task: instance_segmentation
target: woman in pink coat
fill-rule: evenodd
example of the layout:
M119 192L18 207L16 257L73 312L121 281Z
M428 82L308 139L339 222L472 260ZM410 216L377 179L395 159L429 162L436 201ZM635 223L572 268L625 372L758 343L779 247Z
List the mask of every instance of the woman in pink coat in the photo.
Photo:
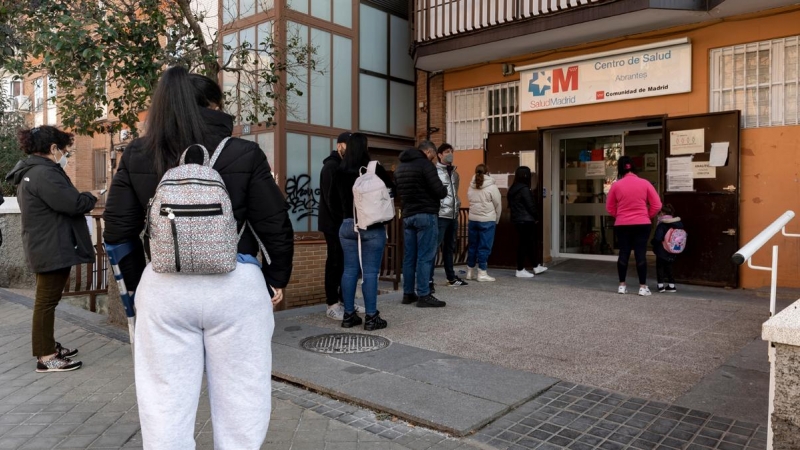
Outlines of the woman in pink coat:
M630 157L622 156L618 161L618 179L612 185L607 198L606 208L610 215L615 218L615 233L619 250L619 255L617 264L620 283L618 289L619 294L627 294L626 278L631 249L635 256L640 286L639 291L639 296L649 296L651 293L646 283L647 271L646 250L652 224L652 218L656 216L662 207L662 203L656 191L650 182L637 176L634 165Z

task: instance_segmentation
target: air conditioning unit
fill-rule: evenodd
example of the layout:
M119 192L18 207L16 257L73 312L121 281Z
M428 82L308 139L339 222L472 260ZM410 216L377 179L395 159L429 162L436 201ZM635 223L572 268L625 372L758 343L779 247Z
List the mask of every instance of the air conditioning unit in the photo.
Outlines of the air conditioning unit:
M18 95L13 98L13 104L16 110L21 111L30 110L30 98L25 95Z

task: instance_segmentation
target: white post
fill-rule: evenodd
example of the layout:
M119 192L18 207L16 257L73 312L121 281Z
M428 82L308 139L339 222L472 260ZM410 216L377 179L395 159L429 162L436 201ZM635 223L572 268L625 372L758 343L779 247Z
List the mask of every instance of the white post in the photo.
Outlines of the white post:
M771 341L768 341L768 357L770 364L769 397L768 415L767 450L773 450L773 445L772 417L774 410L775 384L775 373L776 351ZM770 301L770 317L774 317L776 313L776 295L778 267L778 245L773 245L771 278Z

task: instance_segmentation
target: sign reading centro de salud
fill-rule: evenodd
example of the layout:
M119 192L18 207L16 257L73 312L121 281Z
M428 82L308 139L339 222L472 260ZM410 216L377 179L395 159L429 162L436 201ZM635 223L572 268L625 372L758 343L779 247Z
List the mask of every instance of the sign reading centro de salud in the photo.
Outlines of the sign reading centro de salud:
M538 68L520 72L520 108L522 112L640 98L691 92L691 43L682 44L619 54L558 65Z

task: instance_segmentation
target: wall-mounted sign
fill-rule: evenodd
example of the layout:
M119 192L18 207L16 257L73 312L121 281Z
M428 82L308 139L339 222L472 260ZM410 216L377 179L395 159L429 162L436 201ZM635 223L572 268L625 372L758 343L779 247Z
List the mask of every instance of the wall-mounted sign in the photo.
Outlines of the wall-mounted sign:
M704 129L699 129L675 131L670 132L670 155L681 155L699 153L703 153L705 150L705 140Z
M693 178L697 179L700 178L708 178L712 179L716 178L716 167L710 166L708 161L704 162L693 162Z
M524 112L571 106L691 92L691 44L680 44L619 54L558 65L537 68L520 72L520 111Z

